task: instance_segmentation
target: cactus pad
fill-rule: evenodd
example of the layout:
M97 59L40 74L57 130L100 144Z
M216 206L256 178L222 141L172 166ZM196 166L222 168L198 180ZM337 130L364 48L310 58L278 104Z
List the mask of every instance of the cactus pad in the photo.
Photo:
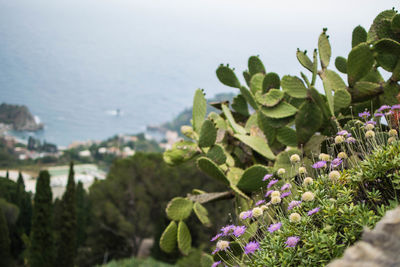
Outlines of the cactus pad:
M279 119L286 118L292 116L297 113L297 108L284 101L275 106L270 108L264 107L261 110L265 116L269 117L270 118Z
M200 147L210 147L215 144L217 134L217 130L213 122L209 120L205 120L201 128L199 140L199 143L198 143Z
M260 57L255 56L251 56L248 61L248 65L249 71L252 76L258 73L262 73L265 74L265 68L262 62L259 58Z
M321 127L322 121L322 115L318 105L311 101L306 101L300 108L298 113L296 116L295 124L296 126L297 138L298 144L305 144L314 133Z
M263 88L263 84L264 76L266 75L259 73L253 75L250 81L250 88L253 95L257 93L255 92L262 92Z
M193 108L192 112L193 118L192 117L193 121L194 130L198 133L200 132L201 127L206 115L207 106L203 91L199 89L197 90L196 90L193 102Z
M341 72L345 74L347 73L347 61L344 57L340 57L340 56L336 58L335 63L336 68Z
M334 95L334 108L335 112L341 111L340 110L348 107L351 103L351 96L349 92L345 89L339 89L341 90L337 90Z
M226 66L221 65L216 71L217 78L225 85L236 88L240 88L240 83L233 70Z
M297 98L305 98L307 95L307 89L301 79L295 76L284 75L282 79L281 84L282 87L284 92L288 94L290 96Z
M174 197L168 204L166 208L166 213L169 219L177 221L182 220L183 220L189 217L191 213L193 205L192 201L188 199L180 197Z
M248 106L248 105L245 98L240 94L233 99L232 108L237 112L242 115L247 116L249 115Z
M175 222L173 221L170 222L170 223L164 231L160 239L160 241L159 243L160 247L164 252L169 253L173 252L175 249L177 241L177 226Z
M264 176L268 173L272 171L272 170L262 165L253 165L247 169L243 172L242 176L237 184L237 187L244 192L249 193L259 190L264 184L262 180Z
M207 157L213 161L218 165L224 164L226 160L226 156L224 150L220 145L216 144L214 145L213 145L207 153Z
M329 64L331 55L331 47L329 42L328 37L326 34L326 30L325 28L322 34L321 32L321 34L318 41L318 47L321 64L323 69L327 68Z
M351 87L359 80L367 74L368 74L371 69L374 62L373 55L367 43L362 43L352 49L348 56L347 64L348 82Z
M263 138L256 136L251 136L239 134L235 134L234 136L239 140L260 154L268 159L273 160L275 159L275 156L266 142Z
M183 255L188 255L191 249L192 238L189 230L187 226L184 221L180 221L178 225L177 238L178 243L178 247L180 251Z
M366 42L367 38L367 33L365 29L361 26L360 25L355 28L354 29L352 33L352 47L354 47L363 42Z
M279 128L277 129L277 133L276 137L279 142L287 146L292 147L296 147L297 145L297 138L296 131L293 129L289 127L285 126L286 127Z
M265 93L269 91L270 89L274 88L279 89L280 87L280 80L279 75L273 72L270 72L265 75L263 82L263 93Z
M277 89L270 89L267 93L263 95L259 92L256 93L255 97L257 102L267 107L271 107L275 106L283 99L284 95L284 94L281 90Z
M223 172L214 162L209 159L205 157L199 157L197 161L197 166L205 173L211 177L214 178L219 181L228 185L229 185L229 181Z
M245 134L246 132L246 131L243 127L236 123L229 108L225 105L222 105L222 109L224 114L230 125L234 131L236 133Z
M287 151L284 151L278 154L274 165L274 169L277 170L280 168L284 168L286 171L285 176L288 177L292 177L296 175L298 170L298 168L293 168L291 163L290 160L290 156L294 154L296 154L301 155L301 151L300 151L297 149L291 149Z
M207 227L210 227L211 225L211 224L210 220L208 216L208 212L206 208L204 206L197 202L195 202L193 208L194 211L197 217L200 221L201 223Z
M296 56L301 65L307 69L311 72L313 71L313 64L310 58L307 56L305 51L301 51L298 49L296 53Z

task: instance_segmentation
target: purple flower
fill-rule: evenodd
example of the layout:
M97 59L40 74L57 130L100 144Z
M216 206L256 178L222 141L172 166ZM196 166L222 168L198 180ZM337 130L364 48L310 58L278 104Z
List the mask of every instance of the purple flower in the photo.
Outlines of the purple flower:
M247 211L241 212L239 216L240 216L240 219L245 220L243 219L251 218L252 216L252 210Z
M221 228L222 235L223 234L225 236L229 235L230 233L230 232L234 230L236 226L234 225L227 225Z
M393 112L394 111L390 110L384 114L387 116L389 116L393 114Z
M270 188L279 181L275 179L273 180L271 180L268 184L267 188L269 189Z
M391 107L387 105L383 105L377 110L380 112L387 109L390 109Z
M292 237L288 237L286 242L284 243L286 243L286 247L295 247L300 240L301 239L297 236L290 236Z
M265 197L267 197L275 190L271 190L267 191L267 193L265 195Z
M383 113L379 112L378 112L373 115L376 117L382 117L385 115Z
M272 233L280 229L282 225L283 224L279 222L279 223L272 224L268 227L268 231L271 233Z
M342 159L340 158L335 158L333 161L332 159L331 166L335 168L339 166L342 162Z
M390 108L393 110L400 109L400 104L395 104L397 105L394 105Z
M310 216L320 211L320 208L318 207L316 208L315 208L309 211L308 211L307 215L308 213L308 216Z
M291 191L287 191L287 192L282 193L280 197L283 198L287 197L287 196L291 195Z
M349 143L356 143L356 139L352 137L350 137L346 139L346 142Z
M353 134L349 133L345 136L347 137L351 137L352 135Z
M245 227L247 226L238 226L234 229L233 234L234 236L239 237L244 234L247 228Z
M220 233L216 235L209 241L213 242L217 240L218 238L222 236L222 233Z
M244 251L245 249L245 254L252 254L257 250L258 250L260 246L258 242L252 241L250 242L245 246Z
M266 181L267 180L273 176L273 174L266 174L262 180L262 181Z
M266 202L264 201L266 200L260 200L258 201L257 201L255 205L258 206Z
M216 267L221 264L221 261L216 261L218 262L214 262L211 267ZM215 253L214 252L214 254L215 254Z
M370 115L369 111L365 111L363 112L358 114L359 117L364 118L368 118Z
M326 161L319 161L315 163L312 165L312 168L317 169L321 168L326 167Z
M296 201L294 200L290 202L288 206L288 210L292 210L294 208L298 206L303 202L301 201Z
M344 130L342 130L338 132L337 135L342 135L343 136L348 134L348 131Z
M369 122L368 120L365 124L365 125L369 124L376 125L376 122L371 120Z
M287 183L283 185L280 190L283 191L287 189L291 188L291 184Z

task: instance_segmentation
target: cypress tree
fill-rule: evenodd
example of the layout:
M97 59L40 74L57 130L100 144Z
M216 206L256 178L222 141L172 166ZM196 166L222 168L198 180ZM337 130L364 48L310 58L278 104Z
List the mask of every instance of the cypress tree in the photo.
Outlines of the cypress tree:
M11 262L10 245L9 231L8 230L7 222L1 207L0 208L0 266L10 266Z
M62 267L73 267L74 263L76 248L76 217L75 186L73 165L72 161L70 165L70 170L66 190L62 198L61 206L62 208L61 213L61 217L59 233L59 240L57 258L57 266Z
M6 173L6 177L4 178L9 179L9 171L7 169Z
M77 231L76 248L78 248L83 245L86 239L86 230L88 223L89 212L88 203L88 198L85 190L81 181L79 181L76 188L76 204L77 226Z
M25 191L25 186L23 177L21 172L19 172L19 174L17 182L17 200L16 204L17 204L20 210L20 214L17 223L18 228L24 233L29 236L30 232L32 212L32 207L31 198L30 194Z
M50 176L48 171L41 171L36 184L36 192L34 198L34 203L31 236L31 243L29 259L30 265L32 267L53 267L53 245L52 218L52 194L50 186Z

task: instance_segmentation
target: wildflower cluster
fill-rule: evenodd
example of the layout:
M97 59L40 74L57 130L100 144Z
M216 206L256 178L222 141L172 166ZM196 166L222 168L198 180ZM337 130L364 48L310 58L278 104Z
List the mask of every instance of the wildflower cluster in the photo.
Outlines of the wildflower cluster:
M307 162L298 154L292 153L289 158L291 169L279 168L273 173L266 174L262 180L265 184L261 199L254 200L254 208L240 212L237 225L226 225L211 241L217 241L214 252L215 266L295 266L317 266L326 264L332 259L341 255L346 247L354 243L360 236L364 226L372 228L379 219L400 194L400 176L396 171L400 166L400 161L396 159L400 153L400 142L397 142L398 134L391 116L395 110L400 109L400 105L394 106L382 106L372 117L368 110L358 114L360 119L351 121L334 136L329 139L330 143L325 152L315 156L314 162ZM389 160L391 164L383 164L385 160ZM286 175L293 171L295 176ZM388 125L383 124L385 117Z

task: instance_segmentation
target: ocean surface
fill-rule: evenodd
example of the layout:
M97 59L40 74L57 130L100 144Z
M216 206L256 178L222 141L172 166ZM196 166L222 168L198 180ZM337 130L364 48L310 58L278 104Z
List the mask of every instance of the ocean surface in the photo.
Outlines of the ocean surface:
M156 125L170 120L185 108L190 107L195 88L204 88L207 95L211 97L220 92L235 92L235 89L221 85L214 74L219 64L227 63L236 68L238 75L247 68L247 58L252 55L260 55L268 71L275 71L281 76L285 74L298 75L301 68L295 57L297 47L311 51L316 47L319 34L323 27L328 27L334 57L341 55L346 56L351 49L351 29L360 24L368 29L374 17L381 11L398 5L398 1L381 0L361 1L315 1L219 0L33 0L0 0L0 102L26 105L45 125L45 130L35 134L38 138L60 145L67 145L76 140L101 140L119 133L137 133L145 130L146 125Z

